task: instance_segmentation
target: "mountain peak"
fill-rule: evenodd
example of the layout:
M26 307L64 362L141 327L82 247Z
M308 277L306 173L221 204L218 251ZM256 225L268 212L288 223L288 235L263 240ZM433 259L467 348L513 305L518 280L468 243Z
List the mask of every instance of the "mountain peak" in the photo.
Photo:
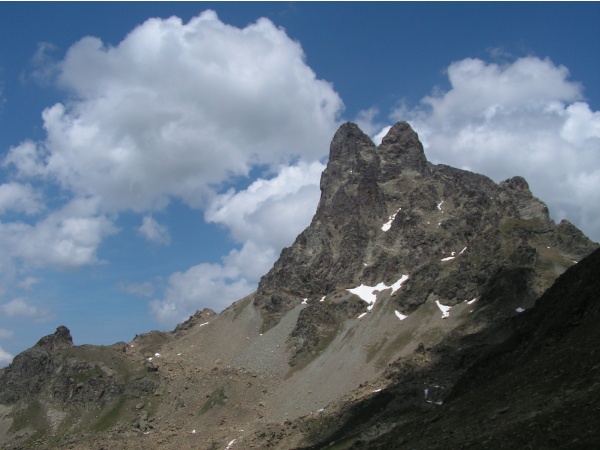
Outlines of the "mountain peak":
M401 121L392 126L383 139L378 149L378 152L382 161L381 167L383 176L388 179L392 178L399 175L400 171L407 172L411 172L423 175L427 173L427 161L423 147L416 132L411 127L407 122Z
M35 345L35 347L44 349L48 351L60 348L67 348L73 346L73 342L71 334L69 329L65 326L61 324L56 330L54 334L45 336L38 341Z
M391 127L378 147L373 142L356 124L349 122L342 124L333 137L330 149L329 160L329 175L339 175L338 171L333 170L335 166L340 165L349 170L355 171L363 169L365 165L377 168L379 177L390 178L397 176L400 171L411 171L423 174L427 171L427 161L423 147L416 132L412 128L408 122L400 121Z
M334 162L351 163L355 161L363 149L370 149L375 146L372 141L355 123L347 122L340 126L334 136L331 143L330 150L329 161Z
M329 162L321 177L321 198L311 225L300 234L292 246L284 249L272 269L260 281L254 303L263 313L265 330L277 323L280 316L305 298L316 298L341 289L396 281L402 274L412 274L412 283L430 285L431 274L440 272L440 264L454 260L460 252L470 251L459 258L465 266L450 277L433 285L417 299L413 293L410 300L398 299L405 311L413 310L433 295L449 304L479 295L483 284L492 283L497 271L517 266L538 271L545 271L542 263L549 249L556 248L555 258L561 261L558 273L596 247L582 235L567 242L562 227L557 227L550 218L545 204L533 196L525 179L517 176L498 184L483 175L428 162L418 135L407 122L398 122L391 128L378 147L354 123L345 123L338 129L331 143ZM489 259L485 272L478 268L479 261ZM537 286L531 296L538 295L548 285ZM490 253L499 255L490 260Z

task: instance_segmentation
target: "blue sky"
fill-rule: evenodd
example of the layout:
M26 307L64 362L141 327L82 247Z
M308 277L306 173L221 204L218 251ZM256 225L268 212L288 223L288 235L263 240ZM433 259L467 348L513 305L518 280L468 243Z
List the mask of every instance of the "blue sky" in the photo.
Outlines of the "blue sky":
M254 290L260 276L267 272L279 254L310 221L319 197L319 176L325 164L330 140L340 123L356 121L376 142L396 120L408 120L421 136L429 160L481 172L498 181L520 174L526 177L534 194L547 203L554 220L570 219L596 241L600 240L600 82L600 3L587 3L360 3L204 3L200 2L64 3L1 3L0 8L0 347L0 366L63 323L71 329L76 343L110 344L153 329L170 329L197 309L209 307L218 311Z

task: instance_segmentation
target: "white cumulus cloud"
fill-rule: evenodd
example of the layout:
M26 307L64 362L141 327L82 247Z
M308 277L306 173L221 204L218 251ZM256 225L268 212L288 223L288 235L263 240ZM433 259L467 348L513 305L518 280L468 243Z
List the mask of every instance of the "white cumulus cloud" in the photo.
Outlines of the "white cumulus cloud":
M33 189L33 187L29 184L23 184L13 182L0 185L0 215L8 211L22 212L29 215L33 215L38 213L44 209L44 206L41 200L41 194Z
M234 266L203 263L193 266L184 272L177 272L171 275L168 281L169 285L162 300L153 300L150 305L152 312L161 323L173 325L183 321L196 310L208 305L210 307L219 311L228 306L233 302L247 295L253 291L255 286L240 276L239 271Z
M320 196L320 176L326 165L316 161L311 163L300 163L287 167L281 167L279 173L271 179L257 179L247 189L237 192L231 190L214 198L206 210L206 221L225 225L231 232L233 238L239 242L253 241L259 245L280 248L291 243L298 233L310 223Z
M298 234L310 223L320 196L320 175L325 166L320 161L309 163L300 162L292 166L280 168L279 172L271 179L258 179L245 189L238 191L231 190L213 198L205 213L207 221L223 225L229 230L233 239L243 246L239 249L235 249L223 258L221 264L200 264L183 273L178 273L171 276L163 299L153 301L152 311L161 322L175 324L174 320L185 318L198 309L206 305L219 310L254 290L258 281L273 265L282 247L290 245Z
M35 216L28 222L0 223L0 270L13 276L17 267L45 267L72 268L99 263L98 250L105 237L118 232L119 214L128 210L140 215L139 233L154 243L167 244L170 238L168 230L150 215L166 207L173 198L193 208L209 208L216 213L210 221L226 226L239 246L209 271L217 284L238 286L255 285L259 270L268 269L282 245L287 245L310 217L318 185L303 186L304 180L294 180L294 170L305 178L322 167L314 162L326 157L329 142L339 124L343 103L331 84L318 78L306 62L301 45L288 37L284 30L263 18L240 29L223 23L213 11L206 11L186 23L177 17L149 19L131 31L122 41L110 46L94 36L85 37L70 47L62 60L46 57L52 48L43 44L34 59L37 74L57 83L67 94L64 101L49 106L41 113L45 135L41 141L26 140L10 148L1 165L16 180L0 189L0 211L17 210ZM258 166L276 173L292 163L299 167L286 172L290 186L272 186L273 179L253 188L260 192L245 194L254 209L237 216L228 208L229 201L236 202L243 193L233 191L220 195ZM175 287L192 278L181 275L172 277L174 283L164 300L169 305L179 298L189 306L190 290ZM58 192L57 198L47 199L50 207L44 209L32 186L52 186L45 194ZM17 189L27 201L15 203ZM261 228L272 218L277 224Z
M508 64L487 63L477 59L466 59L451 64L447 71L451 87L448 91L438 91L424 98L417 108L400 108L391 115L392 120L408 120L422 139L428 159L435 163L442 163L482 173L498 181L517 175L525 176L534 194L548 204L552 217L556 220L567 218L595 240L600 240L600 207L596 199L600 186L600 112L591 110L588 104L584 102L582 85L569 80L569 71L547 59L525 57Z
M342 102L329 83L318 79L306 64L302 48L266 18L241 29L224 24L213 11L206 11L185 24L177 17L149 20L136 28L117 46L107 46L97 38L87 37L73 45L60 65L59 81L71 94L72 100L49 107L42 114L47 137L43 142L25 142L11 149L5 163L13 165L20 176L40 176L58 181L63 188L77 195L98 197L104 209L144 211L163 207L172 196L198 207L212 187L240 175L245 176L255 164L276 166L298 158L309 160L325 156L328 142L336 128Z
M26 267L37 267L50 266L65 269L74 268L82 265L97 263L97 250L103 238L108 235L113 234L116 230L111 221L103 216L93 216L95 202L87 200L75 200L59 210L47 216L33 225L22 222L0 223L0 247L4 256L13 258L6 265L18 260Z

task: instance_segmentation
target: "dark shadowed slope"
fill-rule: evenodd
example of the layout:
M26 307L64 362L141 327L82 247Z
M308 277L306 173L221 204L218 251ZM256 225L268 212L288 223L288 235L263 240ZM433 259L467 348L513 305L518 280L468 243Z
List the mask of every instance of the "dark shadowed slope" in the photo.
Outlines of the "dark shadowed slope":
M395 448L419 449L448 448L573 448L598 448L600 441L597 431L600 415L600 286L600 249L596 251L560 276L552 287L536 302L536 306L518 316L506 320L473 336L466 336L442 350L423 353L422 361L407 360L397 362L388 374L395 382L387 389L361 402L347 406L340 415L329 419L332 424L328 437L312 448L390 449ZM446 385L453 371L460 374L453 386ZM432 365L423 364L423 359L430 359ZM439 388L445 381L447 392Z

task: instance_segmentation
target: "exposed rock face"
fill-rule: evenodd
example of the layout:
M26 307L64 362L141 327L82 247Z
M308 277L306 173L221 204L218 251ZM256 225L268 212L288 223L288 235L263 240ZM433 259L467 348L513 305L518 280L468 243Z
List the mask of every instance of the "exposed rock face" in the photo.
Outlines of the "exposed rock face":
M355 124L343 124L333 138L328 165L321 178L321 199L311 224L297 238L291 247L284 249L271 271L261 279L254 303L264 312L266 329L275 324L279 316L305 298L314 299L342 288L395 282L402 274L411 274L409 285L395 298L403 312L411 312L433 295L448 306L481 295L486 288L497 283L497 278L516 271L524 277L523 286L531 300L547 288L556 276L597 247L566 221L556 226L550 218L546 205L531 194L527 182L521 177L515 177L498 184L484 176L442 165L429 164L417 135L405 121L393 126L378 147Z
M43 337L36 345L16 356L10 365L0 372L0 405L10 405L12 411L8 418L0 416L0 431L7 420L12 426L5 426L6 437L11 433L18 443L22 440L28 444L9 448L33 448L39 446L29 439L38 435L49 435L59 427L61 421L67 417L71 425L105 426L120 417L123 405L151 394L157 386L156 377L145 372L141 356L129 356L124 352L125 344L121 343L109 347L89 346L74 346L70 332L66 326L59 326L54 334ZM0 432L0 448L4 448L4 437Z
M59 326L56 331L53 335L49 335L42 338L36 343L35 347L50 351L54 349L64 348L68 348L73 346L73 341L71 336L70 331L66 326Z
M186 321L182 323L177 325L174 331L175 334L188 330L194 326L198 324L206 323L210 319L216 316L216 312L209 308L205 308L201 311L196 311L196 313L189 317Z

